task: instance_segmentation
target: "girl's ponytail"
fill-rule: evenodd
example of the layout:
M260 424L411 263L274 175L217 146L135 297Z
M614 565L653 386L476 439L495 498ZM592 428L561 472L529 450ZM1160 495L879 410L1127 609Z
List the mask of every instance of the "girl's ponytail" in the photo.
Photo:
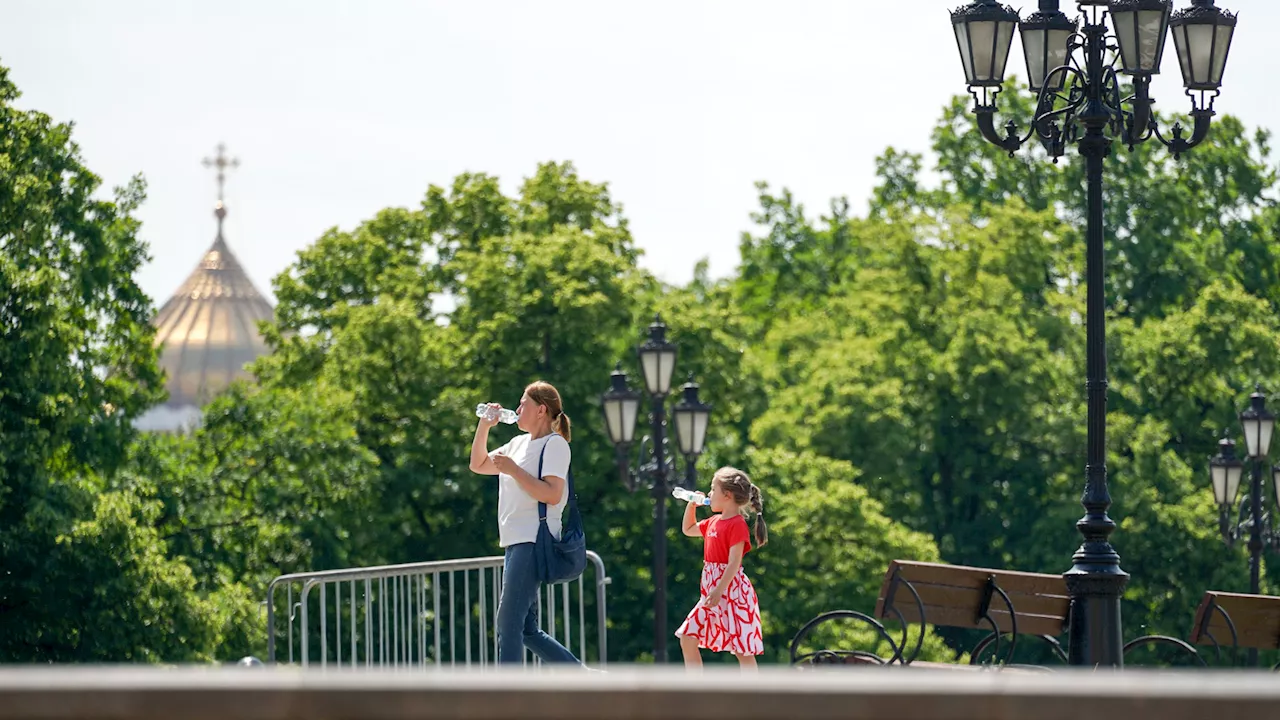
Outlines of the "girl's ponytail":
M751 508L756 514L753 531L756 549L763 546L768 542L767 528L763 518L763 504L761 494L759 489L756 485L752 484L750 490L749 502Z
M566 412L561 411L556 420L557 433L563 437L566 441L570 441L571 437L571 422L569 417Z

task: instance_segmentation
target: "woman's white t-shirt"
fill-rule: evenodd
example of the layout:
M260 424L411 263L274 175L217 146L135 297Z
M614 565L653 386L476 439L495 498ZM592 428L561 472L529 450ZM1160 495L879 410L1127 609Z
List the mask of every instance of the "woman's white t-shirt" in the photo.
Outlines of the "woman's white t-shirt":
M549 530L556 539L560 538L563 512L568 498L568 476L571 460L570 444L559 434L550 434L535 440L528 433L516 437L489 455L501 452L507 455L532 476L538 477L539 456L546 447L542 460L542 477L553 476L565 479L565 489L558 504L547 506L547 522ZM506 547L514 544L535 542L539 525L538 502L523 489L514 477L500 472L499 485L498 518L500 545Z

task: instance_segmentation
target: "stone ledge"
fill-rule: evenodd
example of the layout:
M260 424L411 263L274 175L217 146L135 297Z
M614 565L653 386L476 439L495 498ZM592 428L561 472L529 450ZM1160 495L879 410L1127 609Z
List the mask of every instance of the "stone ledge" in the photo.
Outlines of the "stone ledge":
M607 674L572 672L330 672L289 669L118 668L78 667L0 669L0 720L581 720L611 718L634 720L693 720L729 716L737 720L1029 720L1073 720L1099 713L1131 720L1200 720L1211 717L1280 720L1280 676L1264 673L1057 672L1052 674L976 673L922 670L908 673L879 669L811 671L766 668L757 676L745 678L734 669L689 675L677 669L614 668Z

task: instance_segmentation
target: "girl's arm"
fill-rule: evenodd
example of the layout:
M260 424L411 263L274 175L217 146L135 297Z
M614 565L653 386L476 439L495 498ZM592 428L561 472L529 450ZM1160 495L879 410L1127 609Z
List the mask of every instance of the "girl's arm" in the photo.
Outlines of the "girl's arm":
M700 537L701 533L697 526L697 519L696 514L697 510L697 506L694 502L689 502L686 507L682 523L682 531L684 535L691 537Z
M708 595L706 603L707 607L714 607L719 604L724 592L741 567L744 551L744 543L740 542L730 547L729 554L729 560L725 572L712 590Z
M492 461L488 454L487 445L489 430L494 423L482 419L478 422L471 449L469 468L474 473L485 475L498 475L499 471Z

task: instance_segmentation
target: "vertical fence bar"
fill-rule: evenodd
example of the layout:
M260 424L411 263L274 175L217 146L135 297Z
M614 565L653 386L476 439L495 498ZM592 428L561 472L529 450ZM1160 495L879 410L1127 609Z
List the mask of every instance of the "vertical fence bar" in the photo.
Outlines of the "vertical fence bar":
M327 606L326 595L327 583L320 582L320 619L321 641L320 651L321 655L321 665L322 669L327 667Z
M336 665L340 670L342 663L342 657L341 618L342 614L341 607L341 594L342 586L341 582L335 582L335 641Z
M578 603L580 627L579 638L580 647L579 658L583 663L586 663L586 648L585 639L586 635L585 622L584 589L585 581L585 571L584 574L579 576Z
M456 666L456 604L455 600L456 594L456 571L449 571L449 606L448 610L449 622L450 664L451 668Z
M500 662L498 659L498 610L502 603L502 568L494 568L493 573L493 664L496 665Z
M470 630L471 614L469 571L463 569L464 587L463 619L465 648L464 657L465 666L470 666L471 662L471 634Z
M403 577L402 586L402 592L404 596L402 615L404 619L403 623L402 642L402 646L404 647L405 665L407 667L412 665L412 645L411 641L412 615L412 609L411 576L407 575Z
M288 606L286 610L287 624L288 660L291 665L294 661L293 628L293 624L296 616L294 605L292 598L292 582L287 582L287 600Z
M547 634L554 639L556 631L555 598L554 585L546 585L547 607Z
M373 635L371 593L371 578L366 578L364 582L365 618L365 660L366 668L371 668L373 659Z
M570 582L561 583L562 599L561 606L563 610L564 620L564 644L567 649L572 647L571 621L572 615L570 609L570 599L569 588Z
M482 668L487 664L487 648L488 644L486 595L485 590L485 568L481 567L478 571L478 598L479 606L478 610L479 632L479 646L480 664Z
M380 578L378 594L379 622L379 628L378 632L380 644L379 661L380 667L386 667L387 663L388 636L387 633L387 605L386 600L387 584L386 577Z
M435 663L438 669L442 666L441 636L440 615L440 590L439 586L440 580L440 572L435 572L432 579L433 601L433 621L434 643L434 653Z
M300 617L301 657L302 667L307 667L309 662L308 623L307 585L305 583L300 596L301 612Z
M421 665L425 669L427 664L426 647L426 626L425 593L426 575L420 573L418 585L418 606L419 610L417 619L418 633L419 656Z

